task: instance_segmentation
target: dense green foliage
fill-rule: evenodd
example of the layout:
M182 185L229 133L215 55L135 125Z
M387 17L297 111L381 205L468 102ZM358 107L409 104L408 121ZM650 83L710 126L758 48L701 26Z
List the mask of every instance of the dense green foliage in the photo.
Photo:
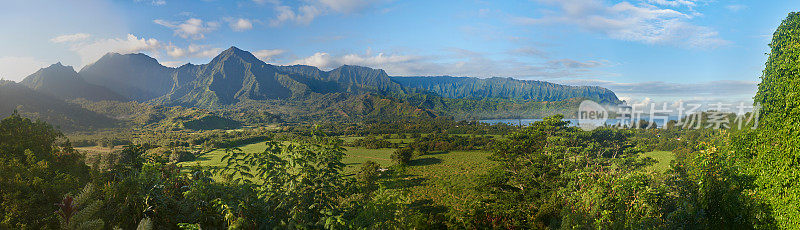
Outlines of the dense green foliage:
M44 228L53 229L58 228L58 222L53 211L53 204L59 203L63 195L82 187L88 181L89 169L84 163L80 154L72 148L68 142L63 142L63 135L44 122L34 122L15 114L0 121L0 176L0 229L4 226L14 229L26 228L35 229Z
M363 138L355 140L351 143L348 143L349 146L358 147L363 147L369 149L390 148L394 148L398 147L398 145L387 140L383 138L378 138L372 135Z
M440 133L435 133L414 139L414 142L409 145L421 154L426 154L430 152L452 151L459 150L478 150L482 149L489 144L492 140L491 136L471 136L451 135Z
M400 148L396 150L392 153L391 158L396 164L403 166L407 165L412 159L414 155L414 149L412 148L407 147L403 148Z
M800 37L800 13L791 13L781 24L776 31L770 44L771 51L761 78L758 91L754 100L762 106L760 124L757 134L748 134L738 137L755 142L739 152L754 155L754 173L757 177L756 183L760 186L755 192L770 202L774 210L778 222L782 228L800 228L800 169L800 93Z
M309 94L296 94L305 86L288 83L291 95L269 94L252 84L251 90L232 98L205 98L210 104L236 102L236 104L213 109L170 107L136 102L72 100L89 111L10 82L0 82L5 109L20 108L9 104L21 104L23 113L12 113L0 122L0 229L795 229L800 226L798 73L800 73L800 14L792 13L777 29L755 101L764 107L744 116L760 115L757 129L754 122L738 128L734 114L714 114L732 125L715 126L713 120L690 118L668 123L663 130L641 121L633 127L601 127L587 132L570 125L560 114L526 126L491 125L435 114L442 111L463 111L464 105L480 105L472 111L478 114L511 104L525 108L568 108L560 105L571 105L576 98L543 107L524 107L529 101L445 98L431 94L386 93L376 91L395 91L390 82L382 80L385 72L352 66L326 72L307 66L267 67L286 75L277 79L286 83L287 76L312 88ZM54 111L71 111L92 120L94 115L122 120L134 129L114 129L71 134L74 143L47 123L22 117L32 112L25 107L51 105ZM253 65L252 57L235 49L219 58L227 65ZM301 114L289 119L315 119L314 122L271 124L270 126L245 127L264 123L282 122L286 114ZM239 76L232 70L210 64L202 70L222 75ZM294 102L264 100L254 103L250 97L304 97ZM102 154L77 152L71 143L107 151ZM318 93L312 91L332 86L326 79L334 79L339 92ZM33 101L15 95L32 96ZM46 118L50 112L38 110Z
M585 132L569 127L557 117L553 117L511 134L506 139L496 142L492 159L501 163L482 178L482 190L491 196L474 214L476 227L553 229L557 228L622 229L719 229L769 227L772 222L763 205L746 194L745 190L752 187L751 180L744 174L736 170L740 165L736 155L729 155L712 144L700 144L700 151L679 158L678 162L663 177L641 169L651 163L638 157L639 150L631 139L634 133L627 130L598 129L591 132Z

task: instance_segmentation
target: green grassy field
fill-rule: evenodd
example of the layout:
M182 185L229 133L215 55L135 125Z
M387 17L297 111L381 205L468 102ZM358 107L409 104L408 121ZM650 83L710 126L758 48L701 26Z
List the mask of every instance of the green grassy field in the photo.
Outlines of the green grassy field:
M675 159L675 155L670 151L655 151L651 152L643 153L640 157L651 157L658 162L648 167L647 170L655 172L664 172L670 168L670 162Z
M409 165L404 176L406 181L412 181L410 189L412 198L416 200L424 200L429 199L435 204L451 207L459 211L465 210L481 198L473 189L476 185L476 177L483 174L496 163L487 159L490 153L485 151L452 151L454 152L438 153L420 156L413 160Z
M472 189L475 185L475 178L495 164L487 159L490 153L483 151L455 151L453 152L440 152L416 157L398 177L389 179L399 181L404 185L402 189L407 189L414 200L427 200L436 205L443 205L453 207L457 209L464 209L473 202L480 199ZM360 168L363 163L370 160L380 164L384 169L393 165L390 156L394 149L369 149L354 147L346 147L345 157L342 162L346 164L344 173L349 176L354 175ZM215 150L198 157L195 161L178 163L182 166L217 166L221 165L220 159L224 156L224 150ZM246 152L260 152L266 148L264 142L260 142L239 147Z
M405 139L397 138L390 138L392 139L387 139L389 142L394 143L405 143L407 144L413 142L414 138L403 138ZM339 138L350 143L356 140L362 139L366 137L363 136L343 136ZM382 135L379 135L375 137L379 138L377 139L381 139Z
M403 184L396 189L406 189L413 200L427 201L434 205L449 206L457 211L464 210L482 198L473 189L476 185L476 178L496 164L486 158L491 154L485 151L454 151L452 152L440 152L416 157L406 168L404 172L398 174L397 177L387 179ZM363 163L370 160L380 164L384 169L393 165L390 156L394 149L368 149L356 147L346 147L345 157L343 161L346 165L344 173L349 176L354 175L360 168ZM642 157L651 157L658 162L647 169L656 172L663 172L667 170L671 161L675 158L673 153L668 151L655 151L642 154ZM187 166L199 165L204 166L217 166L221 164L220 160L224 154L224 150L216 150L198 157L195 161L179 163L180 165ZM264 141L239 147L246 152L259 152L265 149ZM344 139L351 141L357 137Z

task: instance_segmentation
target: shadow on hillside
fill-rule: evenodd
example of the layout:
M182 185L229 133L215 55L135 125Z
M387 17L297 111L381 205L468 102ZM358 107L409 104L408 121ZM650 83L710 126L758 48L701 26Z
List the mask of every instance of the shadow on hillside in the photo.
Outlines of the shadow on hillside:
M203 154L201 155L196 157L193 161L207 161L211 159L207 154Z
M427 158L422 158L413 160L409 162L409 165L414 166L425 166L437 164L444 162L441 159L429 157Z
M411 207L415 210L417 210L423 213L431 215L440 215L445 213L448 211L448 207L442 205L438 205L431 199L419 199L421 200L416 200L411 203Z
M439 155L449 153L448 151L436 151L434 152L430 152L426 154L422 155L424 156L431 155Z

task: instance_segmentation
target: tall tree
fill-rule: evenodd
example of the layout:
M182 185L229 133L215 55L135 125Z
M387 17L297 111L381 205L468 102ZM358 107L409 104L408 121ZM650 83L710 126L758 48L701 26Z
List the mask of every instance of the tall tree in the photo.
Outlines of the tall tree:
M772 41L769 45L771 49L754 101L761 104L757 143L758 141L757 153L754 160L754 173L758 176L756 182L759 186L757 194L764 197L770 202L779 225L784 228L800 228L800 171L800 13L795 12L789 14L774 33Z

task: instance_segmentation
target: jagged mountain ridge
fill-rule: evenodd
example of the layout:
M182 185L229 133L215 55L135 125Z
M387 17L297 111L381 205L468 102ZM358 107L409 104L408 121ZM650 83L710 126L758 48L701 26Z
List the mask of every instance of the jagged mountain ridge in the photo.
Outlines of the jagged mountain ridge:
M615 93L608 89L596 86L570 86L541 81L494 77L485 79L466 77L437 76L435 77L392 77L391 79L406 88L414 88L435 93L441 96L451 98L461 98L476 99L491 98L514 99L541 101L561 101L573 98L584 98L603 103L611 103L616 104L620 102Z
M156 60L144 54L107 54L96 62L83 68L77 75L89 83L104 87L125 97L141 102L151 102L157 104L191 106L211 108L251 101L272 100L304 100L315 94L344 93L357 95L367 93L389 94L393 95L411 92L429 92L450 98L480 99L484 98L517 99L540 101L559 101L575 98L587 98L606 103L620 103L614 92L604 88L589 86L569 86L540 81L526 81L507 78L495 78L483 79L463 77L390 77L385 71L366 67L346 65L329 71L323 71L316 67L300 65L278 66L265 63L249 52L231 46L206 64L198 65L188 64L175 68L165 67Z
M194 65L188 64L177 68L172 75L173 84L170 92L154 100L158 103L196 106L205 107L214 107L255 100L284 99L300 99L313 93L321 94L332 93L352 93L401 91L401 87L390 80L389 76L382 70L377 70L365 67L351 66L345 66L329 71L323 71L315 67L307 66L277 66L265 63L246 51L231 47L220 54L207 64L201 65Z

